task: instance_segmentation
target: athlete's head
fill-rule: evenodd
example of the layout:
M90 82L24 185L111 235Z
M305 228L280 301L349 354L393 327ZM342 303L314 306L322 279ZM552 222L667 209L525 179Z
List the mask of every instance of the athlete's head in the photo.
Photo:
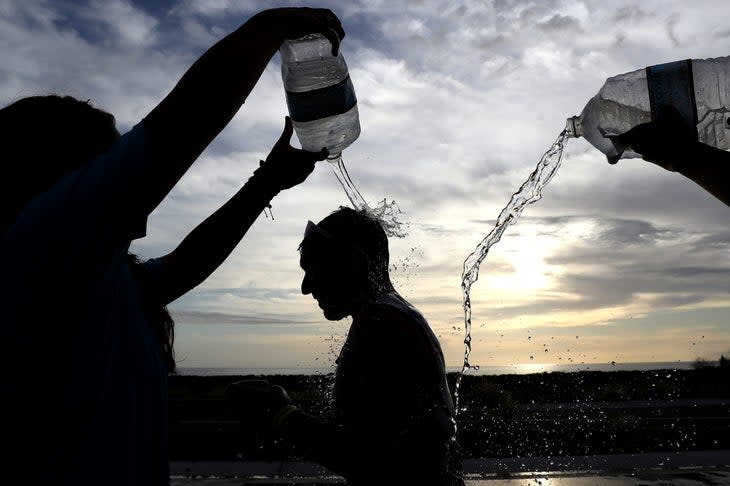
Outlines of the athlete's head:
M317 224L309 222L300 249L300 264L305 273L301 288L303 294L311 294L317 300L327 319L338 320L357 311L358 308L381 293L393 290L388 271L389 257L387 236L378 220L364 212L342 207L325 218Z

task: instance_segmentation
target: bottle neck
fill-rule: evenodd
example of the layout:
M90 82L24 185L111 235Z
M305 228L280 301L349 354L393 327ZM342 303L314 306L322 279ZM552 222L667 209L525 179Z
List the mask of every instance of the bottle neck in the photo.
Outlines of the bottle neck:
M566 125L565 130L568 135L573 138L580 138L582 134L580 130L580 116L574 116L566 119Z

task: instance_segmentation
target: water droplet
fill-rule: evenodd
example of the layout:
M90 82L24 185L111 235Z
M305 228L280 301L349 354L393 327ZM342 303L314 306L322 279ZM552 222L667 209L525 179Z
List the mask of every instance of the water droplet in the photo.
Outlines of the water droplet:
M402 212L394 200L389 203L384 198L376 207L371 208L364 199L350 178L341 156L338 159L330 161L330 165L353 207L358 210L365 212L379 221L388 236L400 238L407 236L407 231L406 227L398 218Z
M534 356L532 355L530 355L529 359L532 360L534 359Z

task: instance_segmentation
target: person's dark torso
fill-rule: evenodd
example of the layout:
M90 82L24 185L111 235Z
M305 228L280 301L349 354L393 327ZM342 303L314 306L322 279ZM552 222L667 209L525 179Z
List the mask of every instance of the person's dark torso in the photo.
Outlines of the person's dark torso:
M66 484L153 485L168 484L166 397L166 369L155 333L146 319L142 296L126 260L131 240L144 236L148 209L129 194L137 194L145 187L147 164L144 131L141 123L119 141L110 152L59 179L49 190L35 197L0 237L2 277L0 299L6 311L4 321L6 350L1 361L12 373L3 385L2 416L11 422L5 437L12 445L4 475L11 484Z
M350 478L354 483L378 480L382 484L388 476L396 483L401 477L431 479L457 467L453 440L453 405L446 380L443 356L439 343L423 316L393 291L375 302L369 311L391 317L393 325L408 326L407 341L401 335L395 348L384 341L391 338L387 333L389 322L384 322L380 325L369 325L368 320L355 317L338 359L333 394L335 412L346 433L352 436L353 453L364 458L373 456L373 451L378 451L379 461L372 468L373 478ZM447 484L442 480L436 480L433 484ZM384 356L380 351L384 347L388 349ZM382 396L384 389L390 396ZM379 400L387 402L383 407Z

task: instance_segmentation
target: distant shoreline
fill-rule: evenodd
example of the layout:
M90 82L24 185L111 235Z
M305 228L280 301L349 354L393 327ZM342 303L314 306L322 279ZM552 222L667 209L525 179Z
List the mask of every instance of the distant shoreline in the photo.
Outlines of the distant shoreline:
M593 371L638 371L661 370L688 370L693 368L694 361L675 361L671 362L600 363L558 364L540 364L490 365L481 366L479 370L469 370L467 374L476 376L519 375L525 375L539 373ZM262 375L326 375L334 372L334 367L188 367L178 366L178 374L182 376L239 376ZM460 371L460 367L447 367L447 373L455 373Z

